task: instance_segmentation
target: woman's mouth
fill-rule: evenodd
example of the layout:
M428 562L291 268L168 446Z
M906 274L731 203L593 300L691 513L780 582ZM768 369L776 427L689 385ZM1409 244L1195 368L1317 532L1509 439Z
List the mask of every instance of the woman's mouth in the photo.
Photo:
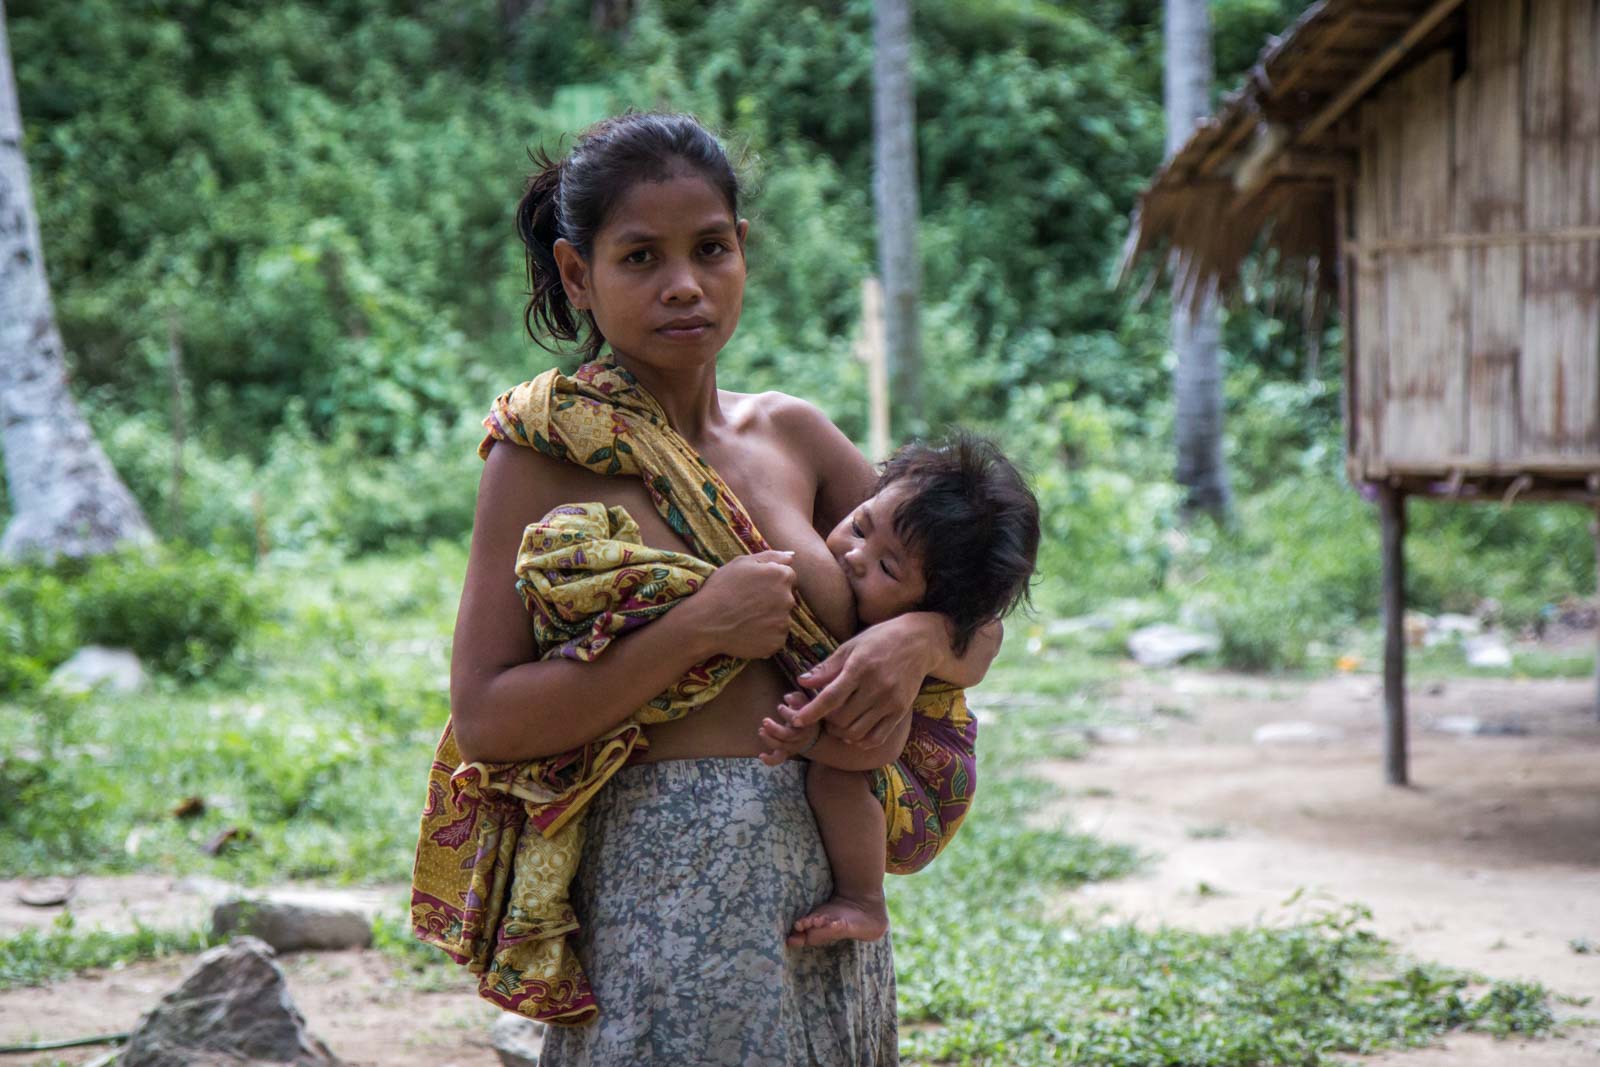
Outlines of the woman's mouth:
M708 335L714 326L710 321L700 316L692 316L673 320L658 328L656 332L672 340L698 340Z

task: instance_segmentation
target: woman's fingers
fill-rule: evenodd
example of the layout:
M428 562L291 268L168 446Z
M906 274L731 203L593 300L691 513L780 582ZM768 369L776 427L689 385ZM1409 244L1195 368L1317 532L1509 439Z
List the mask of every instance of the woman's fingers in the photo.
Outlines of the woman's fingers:
M796 725L807 727L824 719L833 719L854 693L854 681L846 674L825 685L807 704L795 710L793 721Z

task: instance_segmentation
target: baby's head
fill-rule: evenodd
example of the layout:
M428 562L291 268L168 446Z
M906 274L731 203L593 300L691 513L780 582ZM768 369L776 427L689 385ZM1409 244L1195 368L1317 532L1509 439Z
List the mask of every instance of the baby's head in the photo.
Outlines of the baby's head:
M1034 569L1040 533L1039 505L1019 472L991 441L959 431L940 444L906 444L883 464L875 493L848 515L829 534L826 542L850 581L860 622L867 626L915 609L941 612L951 619L956 631L956 650L963 653L973 633L991 619L1005 615L1027 595L1027 582Z

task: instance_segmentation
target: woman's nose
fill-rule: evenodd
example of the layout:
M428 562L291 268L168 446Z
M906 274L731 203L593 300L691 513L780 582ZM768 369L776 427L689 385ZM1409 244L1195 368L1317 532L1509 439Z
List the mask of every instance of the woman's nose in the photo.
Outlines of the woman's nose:
M663 303L678 304L698 302L704 294L693 271L688 265L684 265L670 276L662 293Z

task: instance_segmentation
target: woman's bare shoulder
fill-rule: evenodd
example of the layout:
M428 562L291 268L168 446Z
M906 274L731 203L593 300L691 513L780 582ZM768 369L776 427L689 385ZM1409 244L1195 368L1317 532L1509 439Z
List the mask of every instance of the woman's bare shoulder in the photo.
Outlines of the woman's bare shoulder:
M830 530L842 516L868 496L877 478L872 465L861 451L819 406L807 400L772 390L757 397L773 430L792 454L802 457L813 475L817 489L813 523L819 531Z

